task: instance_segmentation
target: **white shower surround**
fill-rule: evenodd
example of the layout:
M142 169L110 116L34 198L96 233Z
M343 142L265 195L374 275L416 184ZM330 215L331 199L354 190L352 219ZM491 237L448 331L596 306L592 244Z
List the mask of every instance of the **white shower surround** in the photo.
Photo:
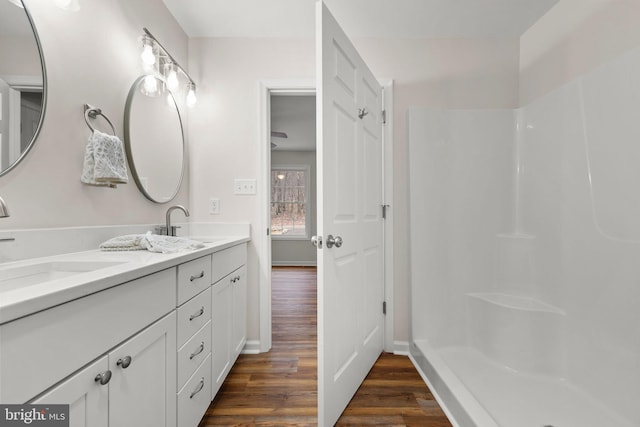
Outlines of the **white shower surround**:
M411 352L415 362L459 426L541 427L546 426L640 426L640 364L640 333L637 308L640 297L640 61L640 50L635 48L518 110L455 110L413 109L409 112L411 221Z

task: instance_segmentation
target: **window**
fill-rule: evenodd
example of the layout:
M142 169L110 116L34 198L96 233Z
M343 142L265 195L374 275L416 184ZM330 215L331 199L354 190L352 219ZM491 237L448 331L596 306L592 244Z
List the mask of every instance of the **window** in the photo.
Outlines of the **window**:
M274 238L291 239L309 239L309 212L310 208L309 201L309 180L310 170L309 166L273 166L271 174L271 233Z

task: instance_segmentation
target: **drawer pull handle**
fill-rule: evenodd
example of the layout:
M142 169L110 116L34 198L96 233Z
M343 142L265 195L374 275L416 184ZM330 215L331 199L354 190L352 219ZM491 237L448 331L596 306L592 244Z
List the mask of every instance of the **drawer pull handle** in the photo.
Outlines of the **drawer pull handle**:
M197 388L190 394L190 398L192 398L203 389L204 385L204 377L201 377L201 379L199 383Z
M124 369L128 368L130 365L132 360L131 356L127 356L123 358L122 358L117 361L117 366L119 366L123 368Z
M204 313L204 306L202 306L200 310L196 313L191 315L190 314L189 321L192 321L197 318L203 315Z
M108 384L112 376L112 372L109 370L103 371L105 372L100 373L95 377L94 381L100 383L101 385L105 385Z
M205 273L203 269L200 274L197 276L190 276L190 281L192 282L198 279L199 279L203 278Z
M190 355L190 360L191 360L196 356L200 354L204 351L204 342L205 341L201 342L198 349Z

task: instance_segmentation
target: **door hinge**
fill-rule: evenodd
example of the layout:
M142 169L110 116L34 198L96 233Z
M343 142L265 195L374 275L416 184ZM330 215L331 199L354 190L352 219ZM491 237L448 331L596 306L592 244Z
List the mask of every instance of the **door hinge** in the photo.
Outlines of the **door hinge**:
M382 121L383 124L386 124L386 110L383 109L381 113Z
M383 301L382 305L382 309L383 315L386 315L386 301Z
M385 219L386 219L387 215L387 211L390 207L391 206L387 204L383 204L385 205L382 205L382 218Z
M266 231L267 236L271 235L270 234L270 228L267 228Z

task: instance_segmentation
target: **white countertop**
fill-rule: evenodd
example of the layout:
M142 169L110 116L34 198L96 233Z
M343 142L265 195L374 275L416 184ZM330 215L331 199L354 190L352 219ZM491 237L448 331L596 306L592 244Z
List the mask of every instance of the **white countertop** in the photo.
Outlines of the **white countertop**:
M113 252L93 250L30 259L0 264L0 272L12 268L48 262L115 262L119 264L87 272L78 273L71 276L8 290L0 291L0 324L8 322L121 284L236 245L250 240L248 236L238 236L203 238L205 248L170 254L153 253L146 251L123 251Z

